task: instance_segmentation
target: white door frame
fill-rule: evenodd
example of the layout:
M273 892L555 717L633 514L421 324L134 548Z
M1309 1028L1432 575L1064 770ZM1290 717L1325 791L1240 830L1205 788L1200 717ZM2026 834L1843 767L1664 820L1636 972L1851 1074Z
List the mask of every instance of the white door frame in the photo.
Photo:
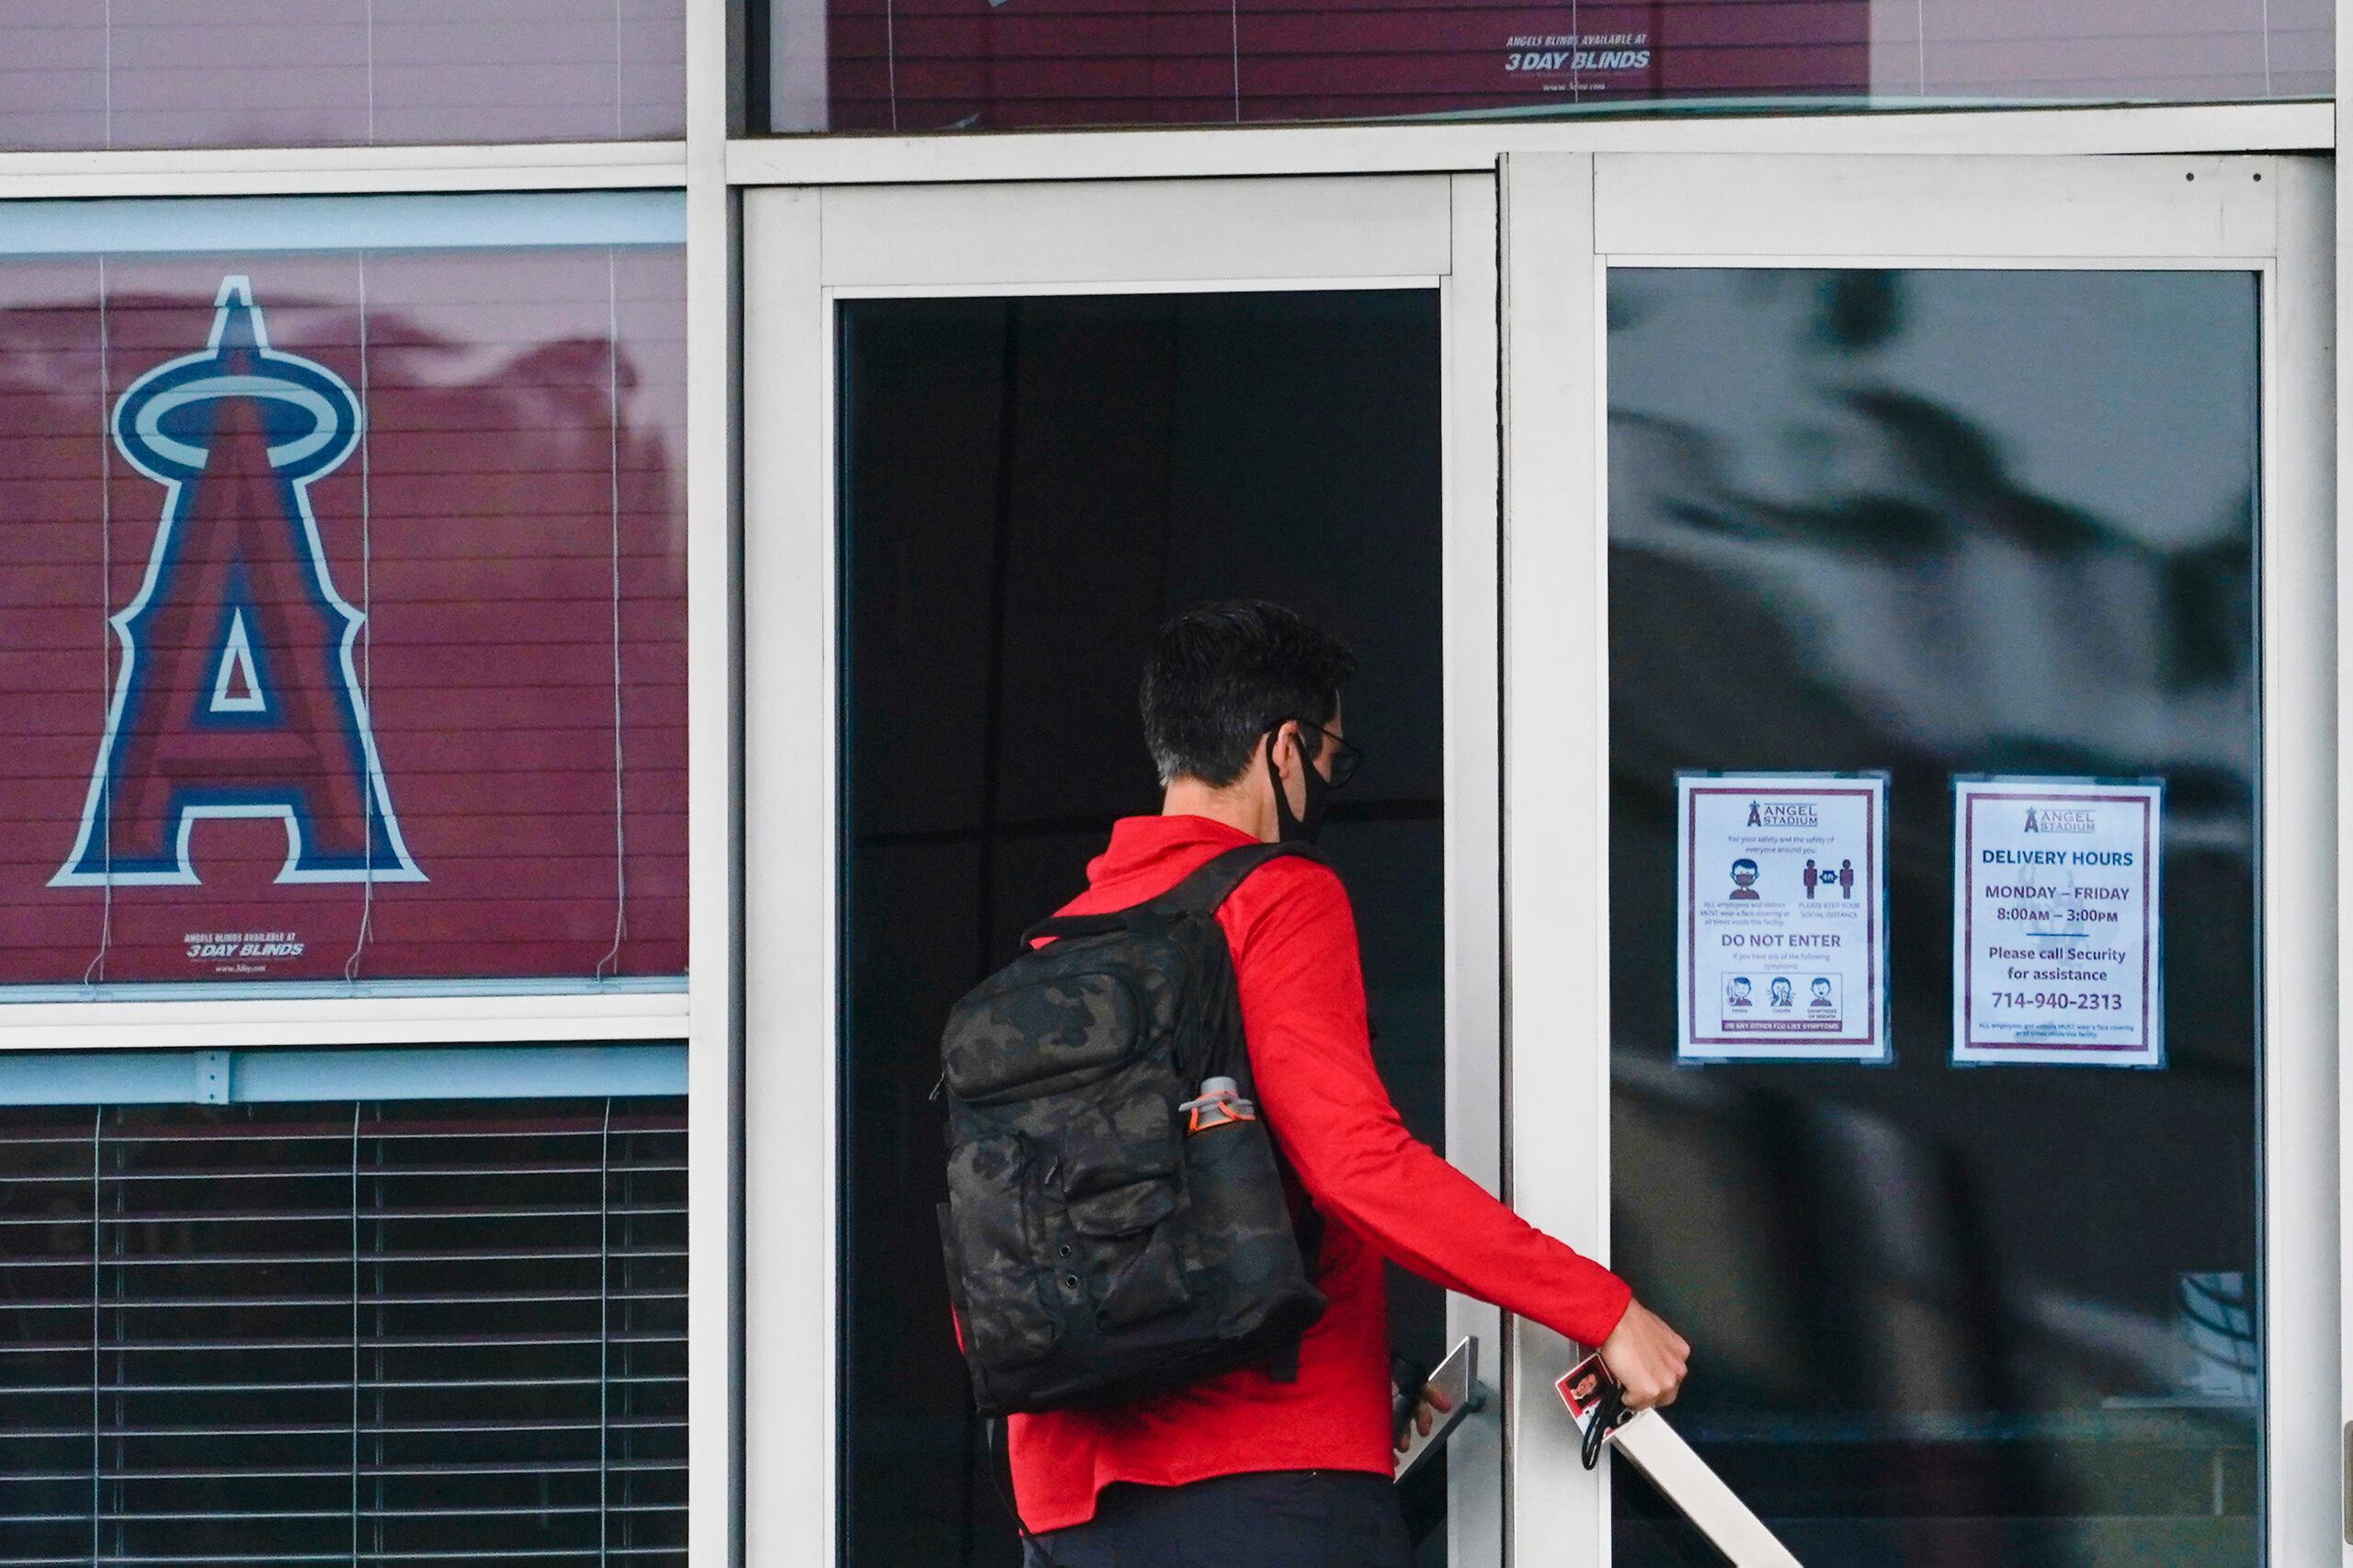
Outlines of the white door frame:
M837 1549L837 571L834 452L835 301L848 298L1342 289L1427 285L1440 294L1445 517L1443 545L1449 1155L1490 1187L1501 1181L1497 596L1498 524L1495 185L1490 174L1395 176L757 189L744 195L745 1126L745 1561L756 1568L832 1561ZM1503 1504L1500 1421L1491 1415L1465 1424L1449 1450L1455 1562L1500 1561ZM1498 1313L1450 1297L1449 1329L1499 1343Z
M2262 273L2261 763L2261 912L2267 1387L2268 1562L2335 1562L2343 1551L2337 1466L2341 1383L2336 971L2337 823L2331 170L2320 160L2268 156L2051 157L1506 153L1501 185L1506 404L1506 921L1514 953L1540 955L1544 983L1508 993L1510 1187L1531 1221L1605 1258L1608 1236L1608 1116L1587 1108L1565 1137L1564 1108L1608 1104L1608 616L1604 284L1608 265L2223 267ZM1574 1435L1548 1384L1572 1352L1544 1329L1516 1324L1509 1399L1513 1562L1603 1564L1610 1561L1606 1482L1578 1472Z

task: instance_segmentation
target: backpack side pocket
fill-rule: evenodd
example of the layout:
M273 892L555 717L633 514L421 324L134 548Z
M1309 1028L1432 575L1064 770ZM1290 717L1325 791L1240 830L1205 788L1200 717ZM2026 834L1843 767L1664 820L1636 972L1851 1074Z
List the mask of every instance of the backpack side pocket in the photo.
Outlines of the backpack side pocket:
M1296 1336L1319 1316L1326 1302L1313 1283L1288 1205L1271 1140L1261 1121L1223 1126L1186 1141L1188 1177L1205 1267L1233 1286L1219 1324L1221 1335L1233 1339Z

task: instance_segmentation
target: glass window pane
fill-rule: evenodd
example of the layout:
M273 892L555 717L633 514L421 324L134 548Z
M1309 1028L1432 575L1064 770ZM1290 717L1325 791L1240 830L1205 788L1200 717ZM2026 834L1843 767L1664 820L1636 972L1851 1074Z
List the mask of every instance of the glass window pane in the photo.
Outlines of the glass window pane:
M2257 280L2244 272L1616 270L1609 275L1614 1260L1699 1348L1676 1423L1813 1568L1904 1563L2251 1565L2260 1560L2260 1446L2256 599ZM1886 770L1893 1065L1676 1064L1677 771ZM1952 1066L1955 775L2163 779L2164 1067ZM1635 1481L1616 1489L1620 1564L1690 1562L1688 1529Z
M81 996L120 986L345 988L463 981L569 987L681 983L685 930L684 269L679 199L657 196L37 205L8 210L0 227L0 471L9 612L0 619L0 997ZM479 243L516 225L538 235L531 249Z
M1665 4L1374 6L1110 6L1060 0L768 0L764 85L755 95L776 131L923 131L1016 127L1240 123L1470 115L1566 115L1647 105L1722 110L2065 102L2200 102L2326 97L2333 89L2333 28L2329 0L1667 0Z
M1409 1128L1441 1148L1445 1103L1438 307L1434 291L1370 290L1006 300L864 301L843 307L844 777L842 1061L844 1561L866 1568L938 1563L998 1568L1018 1562L952 1339L933 1206L946 1197L941 1108L925 1101L939 1072L938 1034L954 1000L1012 956L1019 932L1081 890L1116 816L1157 812L1161 796L1142 737L1136 690L1153 631L1166 615L1205 598L1256 595L1285 603L1356 647L1361 664L1344 698L1348 738L1369 759L1332 804L1321 842L1354 894L1378 1065ZM1434 1362L1443 1352L1443 1299L1435 1288L1390 1270L1391 1331L1399 1346ZM1425 1517L1427 1563L1444 1561L1443 1519Z
M514 0L492 8L444 0L330 0L298 10L259 0L194 9L160 0L0 0L0 150L270 146L622 140L684 135L684 0Z

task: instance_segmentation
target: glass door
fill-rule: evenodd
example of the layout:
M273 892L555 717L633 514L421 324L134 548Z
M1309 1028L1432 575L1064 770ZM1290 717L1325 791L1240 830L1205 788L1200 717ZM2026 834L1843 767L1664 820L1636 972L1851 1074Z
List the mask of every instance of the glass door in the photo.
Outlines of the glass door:
M827 1479L831 1499L813 1510L753 1489L752 1538L803 1540L808 1517L837 1518L835 1561L865 1568L915 1562L1010 1568L1018 1555L950 1335L932 1210L944 1194L936 1041L949 1006L1012 954L1020 931L1077 892L1115 817L1156 812L1160 797L1136 722L1136 683L1153 629L1187 604L1235 596L1283 601L1358 649L1348 733L1370 759L1332 809L1324 844L1353 890L1382 1074L1410 1126L1487 1181L1498 1174L1494 180L1437 177L756 193L747 199L746 822L748 1466L755 1476L791 1474L797 1456ZM1500 1422L1490 1415L1454 1445L1451 1471L1416 1512L1425 1563L1495 1562L1501 1547ZM1498 1341L1493 1316L1392 1272L1392 1338L1433 1362L1463 1332ZM815 1117L830 1132L824 1148L774 1137Z
M1524 1209L1592 1242L1695 1346L1693 1376L1671 1419L1809 1566L2312 1562L2336 1550L2336 1220L2316 1194L2334 1190L2334 922L2333 779L2325 176L2294 159L1625 158L1516 160L1506 176L1506 298L1543 302L1507 320L1508 858L1513 951L1547 951L1543 1000L1513 986L1514 1187ZM1640 1480L1574 1485L1565 1423L1544 1403L1563 1347L1520 1335L1516 1535L1627 1568L1711 1562L1703 1541ZM1563 1105L1587 1105L1573 1151L1530 1135ZM1593 381L1516 369L1557 354ZM1607 734L1597 767L1557 737Z

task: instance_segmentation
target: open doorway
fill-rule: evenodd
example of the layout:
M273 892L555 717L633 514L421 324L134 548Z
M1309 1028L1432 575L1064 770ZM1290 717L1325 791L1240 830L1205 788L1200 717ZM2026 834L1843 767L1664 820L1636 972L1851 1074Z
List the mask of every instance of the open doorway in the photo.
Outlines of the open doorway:
M1332 810L1324 842L1356 902L1379 1066L1410 1128L1441 1148L1445 1108L1440 312L1435 290L1396 290L852 301L840 307L841 715L841 1560L862 1568L916 1562L1002 1568L1017 1561L952 1343L931 1210L944 1191L938 1108L929 1102L940 1025L952 1000L1010 956L1019 931L1077 892L1115 817L1158 809L1135 706L1147 640L1163 617L1199 599L1249 595L1284 602L1354 646L1361 667L1348 692L1349 735L1370 760ZM1435 1360L1445 1325L1441 1293L1392 1270L1392 1335L1404 1348ZM1443 1562L1443 1529L1424 1542L1424 1562Z

